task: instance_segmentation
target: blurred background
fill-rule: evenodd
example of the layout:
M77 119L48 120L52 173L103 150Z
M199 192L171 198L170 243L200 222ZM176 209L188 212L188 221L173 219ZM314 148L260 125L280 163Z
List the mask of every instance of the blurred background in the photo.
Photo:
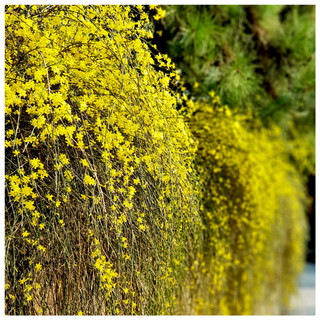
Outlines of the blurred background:
M310 233L306 260L315 263L315 207L314 203L315 193L315 6L311 5L168 5L163 7L166 11L166 17L155 22L154 43L161 52L166 53L175 63L181 74L182 82L181 90L189 95L193 100L206 99L212 91L219 95L223 104L227 104L230 108L242 111L252 111L267 126L274 123L281 127L283 135L288 142L288 151L293 162L303 176L310 198L309 209L307 213L310 227Z
M160 51L167 54L176 64L182 79L181 90L194 100L207 99L212 91L219 95L223 104L227 104L231 108L241 112L253 112L266 127L276 123L281 128L283 136L286 140L290 158L304 179L306 189L309 195L309 206L306 212L309 224L309 238L306 257L306 267L300 278L300 286L298 294L293 302L295 309L291 310L291 314L314 314L315 310L315 151L315 5L198 5L194 6L170 5L164 7L166 14L165 18L156 21L154 42Z

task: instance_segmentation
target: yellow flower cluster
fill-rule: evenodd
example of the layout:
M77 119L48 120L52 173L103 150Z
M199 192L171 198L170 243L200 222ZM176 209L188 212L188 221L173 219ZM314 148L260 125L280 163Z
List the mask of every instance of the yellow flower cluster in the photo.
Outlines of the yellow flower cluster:
M198 313L221 314L276 314L278 306L288 302L288 298L293 291L296 278L303 266L306 235L305 198L302 182L285 154L286 148L279 127L263 128L252 114L243 115L232 113L227 106L222 106L218 97L212 92L210 102L188 102L189 109L195 114L191 119L192 130L199 144L197 158L197 165L201 180L203 204L202 211L205 227L204 276L196 309Z
M8 298L7 313L24 314L37 314L40 309L43 314L77 314L80 310L85 314L156 314L173 312L175 298L182 287L182 282L173 286L183 275L197 245L196 234L200 232L201 222L192 171L194 147L190 132L176 110L177 97L170 91L169 85L178 75L171 60L160 53L153 56L146 41L152 36L149 18L141 6L40 6L7 6L5 15L6 55L5 111L6 115L6 188L8 192L6 211L6 226L7 244L12 250L6 259L21 261L14 269L9 262L6 267L7 283L11 285L8 294L19 296L19 289L12 281L18 277L27 277L42 284L41 289L26 300L21 311ZM34 263L25 268L22 262L29 257ZM157 18L163 17L164 11L156 6ZM166 73L154 70L154 65L160 66Z
M178 113L176 105L188 99L173 92L169 85L179 83L180 76L170 58L149 48L152 26L143 6L121 6L7 5L5 18L6 46L5 56L6 172L6 313L24 315L67 315L192 314L245 314L269 312L277 301L286 301L294 287L294 280L301 269L304 252L305 219L303 213L305 196L299 178L286 158L280 132L277 128L263 129L252 117L234 114L211 92L211 103L186 101L189 110ZM166 14L160 6L150 6L150 10L156 12L154 19L160 19ZM261 310L262 303L269 309Z

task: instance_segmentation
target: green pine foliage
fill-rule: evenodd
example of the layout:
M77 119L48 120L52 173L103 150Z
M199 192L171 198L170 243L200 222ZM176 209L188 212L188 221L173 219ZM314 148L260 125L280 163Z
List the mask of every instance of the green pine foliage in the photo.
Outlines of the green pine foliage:
M221 97L222 101L232 108L249 109L255 110L265 123L269 120L275 121L285 128L290 127L292 121L300 125L314 122L315 94L315 6L288 6L282 5L244 6L221 5L217 6L172 6L165 6L167 12L166 17L156 24L158 46L162 50L167 52L181 70L185 81L186 88L195 97L207 97L212 89Z

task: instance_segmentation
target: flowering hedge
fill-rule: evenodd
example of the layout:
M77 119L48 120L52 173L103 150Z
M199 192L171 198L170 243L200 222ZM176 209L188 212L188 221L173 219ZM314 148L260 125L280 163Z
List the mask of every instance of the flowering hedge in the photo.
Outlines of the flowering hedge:
M182 98L170 88L180 77L169 57L156 52L147 41L152 35L152 25L142 6L42 6L6 6L6 44L5 105L6 217L5 222L6 244L5 286L6 313L10 315L57 314L189 314L194 313L233 314L258 312L257 305L275 291L274 301L294 285L293 281L301 268L303 253L303 196L300 183L292 168L284 158L279 133L259 128L247 130L240 116L233 116L216 101L213 105L188 103L190 113L195 107L195 114L188 120L175 108ZM165 12L157 6L149 6L155 20L161 18Z
M199 229L198 202L192 181L192 153L191 135L175 109L176 98L168 88L170 78L177 76L172 63L160 54L152 56L145 39L151 36L148 17L139 7L123 6L9 6L6 10L6 251L6 310L9 314L152 314L172 312L196 244L195 238ZM169 76L153 68L154 63L172 72Z
M205 227L205 250L204 255L206 263L203 287L199 293L205 295L199 299L198 312L213 314L268 314L279 313L284 305L288 305L290 295L294 292L297 278L304 265L307 228L305 212L307 202L303 183L300 176L289 160L284 140L278 127L263 128L253 115L232 113L228 107L221 105L219 97L211 92L212 100L208 102L188 102L189 109L195 114L190 120L193 133L198 141L197 162L202 188L202 210Z

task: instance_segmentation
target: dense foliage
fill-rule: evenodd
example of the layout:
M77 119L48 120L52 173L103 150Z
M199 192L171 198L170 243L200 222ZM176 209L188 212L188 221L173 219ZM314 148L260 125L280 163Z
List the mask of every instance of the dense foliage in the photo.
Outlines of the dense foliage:
M163 50L167 51L181 69L188 89L196 96L209 95L210 90L215 90L222 100L233 108L238 107L243 109L254 108L258 109L262 118L282 116L289 113L293 117L297 116L314 120L313 115L315 104L315 6L264 5L258 6L228 5L210 6L183 6L166 6L166 17L157 25L159 46Z
M279 303L287 302L303 264L306 227L304 213L306 199L300 178L288 159L287 147L278 127L265 128L249 113L239 114L220 104L219 97L210 91L210 100L195 102L171 89L182 80L172 60L152 45L153 27L151 16L157 21L164 17L164 10L157 6L148 6L148 14L143 6L72 6L54 5L24 6L6 6L5 99L5 198L5 283L6 315L44 315L179 314L237 314L274 313ZM297 161L306 149L302 147L295 153ZM301 167L309 168L309 161ZM261 302L268 304L262 309Z
M253 111L265 124L276 123L282 128L285 138L291 146L292 156L296 164L305 176L314 175L315 161L315 17L315 5L198 5L192 6L170 5L165 7L167 16L157 23L154 41L163 52L167 52L181 71L181 75L185 83L185 90L198 99L204 97L209 98L209 92L213 90L221 97L221 101L233 109Z
M303 181L289 160L280 128L275 126L270 129L265 128L250 114L233 114L227 106L223 106L211 91L212 101L206 102L188 103L188 107L194 112L191 122L191 128L199 144L197 155L197 166L199 171L202 189L202 213L205 226L204 257L205 264L203 284L197 306L198 313L219 314L269 314L281 312L281 306L288 304L290 295L294 292L296 279L304 266L306 233L307 229L305 213L306 202Z
M175 109L175 97L168 89L169 78L161 72L155 72L152 66L157 60L170 69L170 62L162 59L161 54L152 58L144 39L150 36L147 15L135 8L112 6L99 7L65 6L9 6L6 11L6 266L7 314L76 314L80 311L87 314L145 314L170 313L172 309L195 246L198 227L197 201L191 175L191 137L183 121ZM140 19L134 23L135 15L140 15Z

